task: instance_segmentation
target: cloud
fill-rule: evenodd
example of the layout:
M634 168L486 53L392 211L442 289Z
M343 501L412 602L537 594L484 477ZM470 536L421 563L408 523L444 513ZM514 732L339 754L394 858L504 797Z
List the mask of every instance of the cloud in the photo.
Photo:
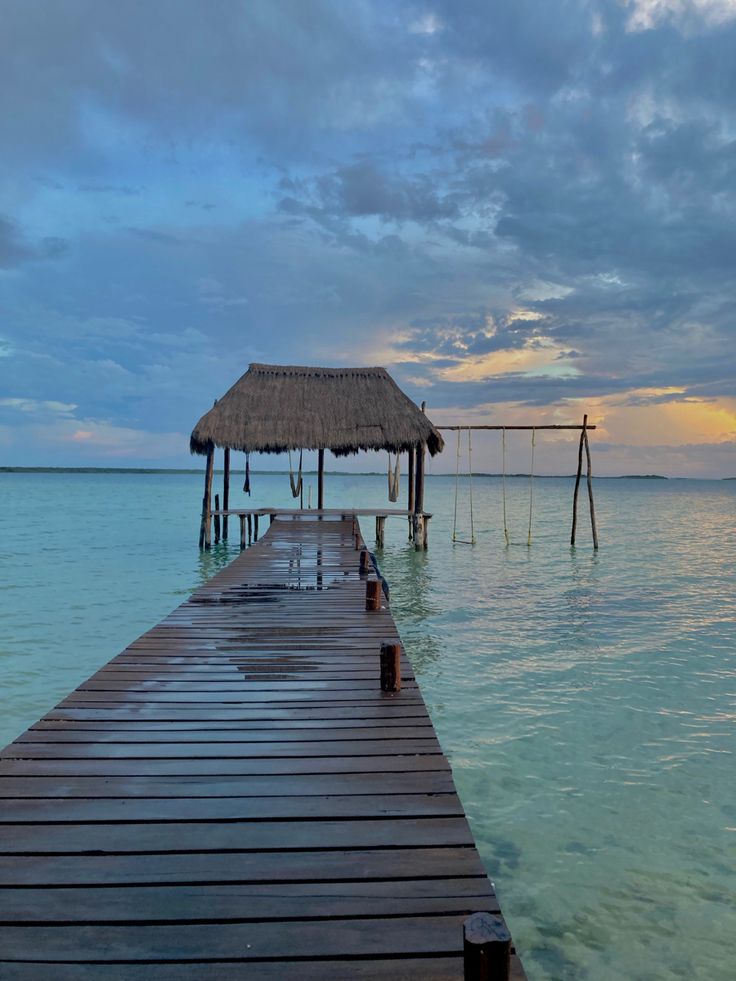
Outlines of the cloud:
M68 250L68 241L58 236L46 236L35 242L31 242L17 223L10 219L0 214L0 269L16 267L33 260L54 259L63 255Z
M435 0L430 5L297 0L201 5L165 0L151 5L5 0L0 55L0 260L3 294L3 366L26 399L74 406L75 429L53 429L66 449L102 448L102 425L129 432L182 433L252 360L387 364L415 398L464 414L494 403L533 418L583 405L660 433L665 425L686 445L720 446L731 430L728 416L736 293L731 267L736 248L736 21L726 0L538 1ZM632 423L608 442L623 446ZM3 413L31 416L6 404Z

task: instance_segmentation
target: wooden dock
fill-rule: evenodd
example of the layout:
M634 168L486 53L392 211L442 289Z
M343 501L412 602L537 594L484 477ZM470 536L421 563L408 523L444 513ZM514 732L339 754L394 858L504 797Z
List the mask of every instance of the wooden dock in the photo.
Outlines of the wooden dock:
M402 656L403 690L393 695L379 690L380 642L399 642L389 609L367 612L351 520L276 520L262 539L78 688L0 754L0 977L5 981L225 981L233 979L458 979L463 977L463 920L477 911L499 911L409 662ZM525 977L512 955L512 978Z

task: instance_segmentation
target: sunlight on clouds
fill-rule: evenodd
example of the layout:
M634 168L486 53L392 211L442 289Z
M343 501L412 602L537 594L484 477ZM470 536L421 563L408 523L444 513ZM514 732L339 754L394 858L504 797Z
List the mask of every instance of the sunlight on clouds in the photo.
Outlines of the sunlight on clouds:
M683 394L683 388L664 389L636 389L622 395L580 400L580 405L599 426L597 438L637 446L651 445L672 446L687 444L711 444L726 443L736 438L736 399L720 399L707 401L685 396L665 401L657 401L661 396Z
M475 357L469 357L449 367L435 369L436 377L444 381L461 382L481 381L491 377L509 373L520 373L527 376L540 376L571 377L579 373L575 366L565 361L566 350L547 337L542 336L526 341L522 347L517 349L502 349ZM530 311L519 311L519 316L515 319L530 319L526 316ZM531 319L539 319L538 314Z

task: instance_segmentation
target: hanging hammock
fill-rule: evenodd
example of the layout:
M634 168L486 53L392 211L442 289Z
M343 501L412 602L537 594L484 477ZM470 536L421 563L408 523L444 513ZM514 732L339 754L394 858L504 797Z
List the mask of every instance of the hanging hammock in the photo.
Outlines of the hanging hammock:
M394 502L398 501L399 497L400 483L400 454L397 452L393 475L391 465L391 455L389 451L388 456L388 495L389 501Z
M249 454L250 453L246 452L245 457L245 477L244 481L243 490L246 494L251 495L250 478L250 473Z
M454 516L452 542L472 545L476 544L476 539L474 533L473 498L472 489L472 456L471 433L470 428L468 428L468 475L469 497L470 527L470 540L462 539L457 537L457 519L459 484L461 451L461 433L459 428L457 431L456 477L455 487Z
M502 430L502 485L503 519L503 527L506 546L519 543L511 542L508 527L507 519L506 496L506 431L504 427ZM534 462L535 442L536 432L533 427L531 439L530 472L529 507L529 511L527 541L527 546L531 546L532 542L533 498Z
M289 476L292 496L295 498L299 497L302 490L303 481L302 470L302 457L303 451L300 449L298 476L297 480L295 482L294 474L292 466L291 451L288 451L289 463Z

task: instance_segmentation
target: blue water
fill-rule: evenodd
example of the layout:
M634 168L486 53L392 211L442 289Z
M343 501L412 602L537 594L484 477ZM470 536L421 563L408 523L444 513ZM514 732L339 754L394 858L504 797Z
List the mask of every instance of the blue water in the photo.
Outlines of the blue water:
M451 545L454 480L430 476L426 504L434 513L426 555L407 548L405 523L389 520L381 563L392 587L392 606L481 849L531 980L736 979L736 608L734 582L735 482L604 480L595 482L602 549L593 553L586 513L581 511L579 547L568 547L572 482L564 479L536 480L532 547L527 547L529 483L521 478L507 481L510 547L504 547L500 480L473 479L476 546ZM223 547L201 556L196 546L202 480L190 475L3 474L0 534L0 743L9 741L236 554ZM329 476L327 504L385 506L386 477ZM287 477L255 476L252 500L236 492L234 505L291 505ZM468 530L467 486L461 486L462 536Z

